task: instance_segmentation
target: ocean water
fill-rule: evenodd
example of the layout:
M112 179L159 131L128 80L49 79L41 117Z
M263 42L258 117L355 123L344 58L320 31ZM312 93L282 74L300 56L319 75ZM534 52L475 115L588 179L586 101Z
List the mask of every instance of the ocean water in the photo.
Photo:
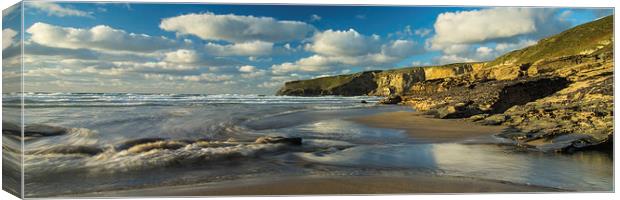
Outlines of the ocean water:
M495 180L581 191L610 191L613 187L613 161L611 155L598 152L584 152L568 155L562 155L517 151L509 145L503 145L506 141L491 136L449 143L431 143L410 138L402 130L374 128L353 122L347 119L384 112L412 111L409 107L377 105L378 97L296 97L223 94L217 95L94 93L27 93L24 98L25 106L25 125L41 124L68 128L66 135L31 138L25 141L25 196L36 197L53 196L169 185L179 185L254 178L268 178L288 176L341 176L386 175L404 176L420 174L459 176ZM282 144L257 144L252 141L262 136L302 137L302 146L293 146ZM14 94L4 94L2 108L9 112L20 106L21 98ZM5 121L14 118L4 116Z

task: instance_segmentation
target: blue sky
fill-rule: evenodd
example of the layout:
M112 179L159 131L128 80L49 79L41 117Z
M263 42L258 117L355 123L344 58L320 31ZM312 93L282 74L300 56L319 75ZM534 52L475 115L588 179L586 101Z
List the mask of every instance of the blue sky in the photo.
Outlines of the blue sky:
M534 44L539 39L612 13L611 9L535 8L447 7L319 6L267 5L164 4L82 3L57 3L27 2L24 13L25 73L26 91L74 92L230 93L272 94L286 81L369 70L490 60L506 52ZM3 32L10 37L2 39L14 41L19 37L18 28L8 18L12 15L3 13ZM13 45L3 46L3 51L9 52L18 42L2 42ZM4 56L3 64L10 65L12 59Z

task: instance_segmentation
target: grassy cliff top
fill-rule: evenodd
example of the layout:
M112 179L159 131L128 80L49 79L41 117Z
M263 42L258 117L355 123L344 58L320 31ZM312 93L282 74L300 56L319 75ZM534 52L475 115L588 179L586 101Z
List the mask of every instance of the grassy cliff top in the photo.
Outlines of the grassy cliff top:
M582 54L597 48L599 46L605 46L613 43L613 15L612 15L591 22L580 25L550 37L540 40L537 44L520 50L516 50L498 57L496 60L489 62L489 66L500 64L506 62L514 62L514 64L531 63L546 58L551 58L572 55Z

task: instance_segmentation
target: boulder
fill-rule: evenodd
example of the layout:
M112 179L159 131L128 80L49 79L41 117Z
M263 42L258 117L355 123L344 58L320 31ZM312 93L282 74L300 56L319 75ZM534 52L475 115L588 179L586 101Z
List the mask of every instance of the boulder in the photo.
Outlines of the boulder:
M389 96L385 98L378 102L381 104L397 104L401 102L402 101L402 97L398 95L393 95Z
M298 145L302 145L302 138L298 137L293 137L289 138L278 136L264 136L256 139L254 143L261 144L277 144Z

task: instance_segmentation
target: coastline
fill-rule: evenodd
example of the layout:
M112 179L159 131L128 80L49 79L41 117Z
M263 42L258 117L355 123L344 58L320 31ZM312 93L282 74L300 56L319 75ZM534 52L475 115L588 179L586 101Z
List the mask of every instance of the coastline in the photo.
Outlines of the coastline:
M421 175L408 177L374 176L313 177L290 177L270 179L260 179L225 181L224 182L177 186L169 186L90 193L73 195L79 197L120 197L143 196L222 196L277 195L315 195L346 194L350 195L383 194L414 194L437 193L479 193L483 192L504 193L523 193L559 192L564 190L539 186L525 185L507 182L460 177Z
M486 126L461 120L451 119L440 119L428 117L418 112L412 112L401 111L397 112L389 112L373 115L361 117L351 118L349 120L372 127L404 130L407 135L412 138L424 141L439 142L448 142L461 140L469 138L493 135L500 133L508 127L502 126Z

